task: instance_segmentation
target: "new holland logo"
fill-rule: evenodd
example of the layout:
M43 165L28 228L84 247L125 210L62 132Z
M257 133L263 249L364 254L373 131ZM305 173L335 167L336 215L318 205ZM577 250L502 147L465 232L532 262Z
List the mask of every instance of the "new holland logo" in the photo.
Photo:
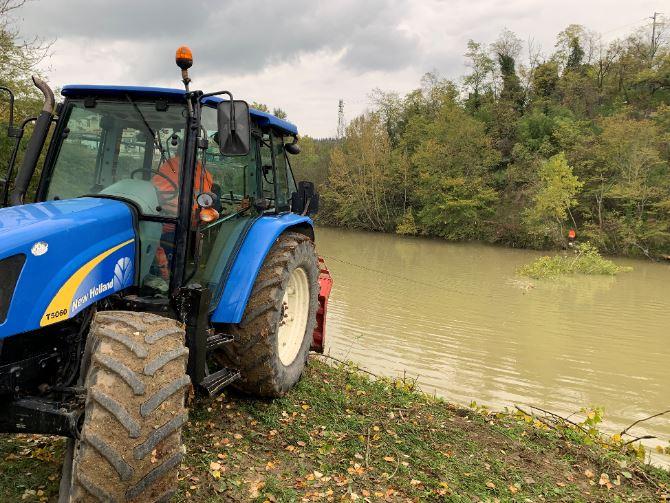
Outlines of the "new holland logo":
M130 257L124 257L117 261L114 271L114 275L113 284L115 290L119 290L124 288L132 283L133 277L133 266Z
M35 256L41 256L47 253L48 249L48 243L47 243L43 241L39 241L41 242L37 242L32 246L31 251L31 253Z

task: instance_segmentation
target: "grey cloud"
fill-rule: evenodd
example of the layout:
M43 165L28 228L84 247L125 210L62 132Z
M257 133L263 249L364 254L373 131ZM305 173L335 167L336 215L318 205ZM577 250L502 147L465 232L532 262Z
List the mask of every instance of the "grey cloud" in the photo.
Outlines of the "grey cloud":
M409 0L324 1L298 0L291 2L263 2L259 0L202 0L191 2L164 0L157 2L122 0L51 0L31 3L24 8L23 33L75 40L82 44L108 42L130 42L138 45L136 54L128 54L128 63L137 73L136 77L148 77L160 71L162 75L172 63L169 57L178 45L186 43L193 49L198 70L206 74L240 75L254 73L271 64L295 61L303 54L321 51L346 51L341 64L352 70L391 70L404 68L413 63L418 52L418 42L410 35L398 29L397 25L409 7Z

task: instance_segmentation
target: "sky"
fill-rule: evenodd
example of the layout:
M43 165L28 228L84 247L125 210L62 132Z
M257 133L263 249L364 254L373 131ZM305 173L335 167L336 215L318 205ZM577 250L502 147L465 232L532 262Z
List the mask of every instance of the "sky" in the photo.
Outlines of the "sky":
M258 0L32 0L13 15L23 38L38 36L53 42L51 55L40 65L53 88L70 83L147 85L182 87L179 70L174 63L174 52L179 45L189 45L193 51L192 88L207 91L229 90L238 98L282 108L304 136L331 137L337 132L338 100L344 99L346 120L353 118L371 106L369 95L373 89L406 93L420 85L421 75L431 71L457 81L466 72L464 53L469 39L490 45L505 27L550 55L558 33L570 24L581 24L602 34L605 41L623 36L639 27L650 26L653 11L670 11L668 3L656 0L333 0L262 1Z

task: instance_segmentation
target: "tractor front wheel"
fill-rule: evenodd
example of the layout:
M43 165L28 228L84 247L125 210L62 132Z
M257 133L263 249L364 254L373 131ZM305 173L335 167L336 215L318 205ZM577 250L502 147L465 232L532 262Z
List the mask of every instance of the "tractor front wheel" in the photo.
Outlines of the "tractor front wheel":
M177 472L183 456L181 431L188 418L185 402L185 392L191 382L186 372L188 351L184 344L185 331L176 321L151 314L112 311L98 313L91 328L83 361L81 382L87 391L85 416L79 440L70 442L61 485L60 502L112 501L117 502L166 502L177 491Z
M296 384L304 370L316 323L316 313L318 308L319 272L318 261L314 245L308 237L302 234L290 232L280 236L271 249L257 277L241 323L229 327L235 340L216 354L220 364L241 370L241 379L232 385L245 393L265 398L281 397Z

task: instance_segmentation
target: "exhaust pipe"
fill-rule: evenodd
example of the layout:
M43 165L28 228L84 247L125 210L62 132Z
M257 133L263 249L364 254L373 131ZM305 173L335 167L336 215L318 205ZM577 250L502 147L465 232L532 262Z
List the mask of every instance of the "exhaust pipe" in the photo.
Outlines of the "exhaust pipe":
M11 194L10 203L13 206L22 205L32 177L34 173L43 147L48 134L55 107L55 100L54 93L44 81L34 76L33 75L32 79L36 87L41 91L44 96L44 104L41 112L37 119L32 135L28 143L24 158L16 179L14 189Z

